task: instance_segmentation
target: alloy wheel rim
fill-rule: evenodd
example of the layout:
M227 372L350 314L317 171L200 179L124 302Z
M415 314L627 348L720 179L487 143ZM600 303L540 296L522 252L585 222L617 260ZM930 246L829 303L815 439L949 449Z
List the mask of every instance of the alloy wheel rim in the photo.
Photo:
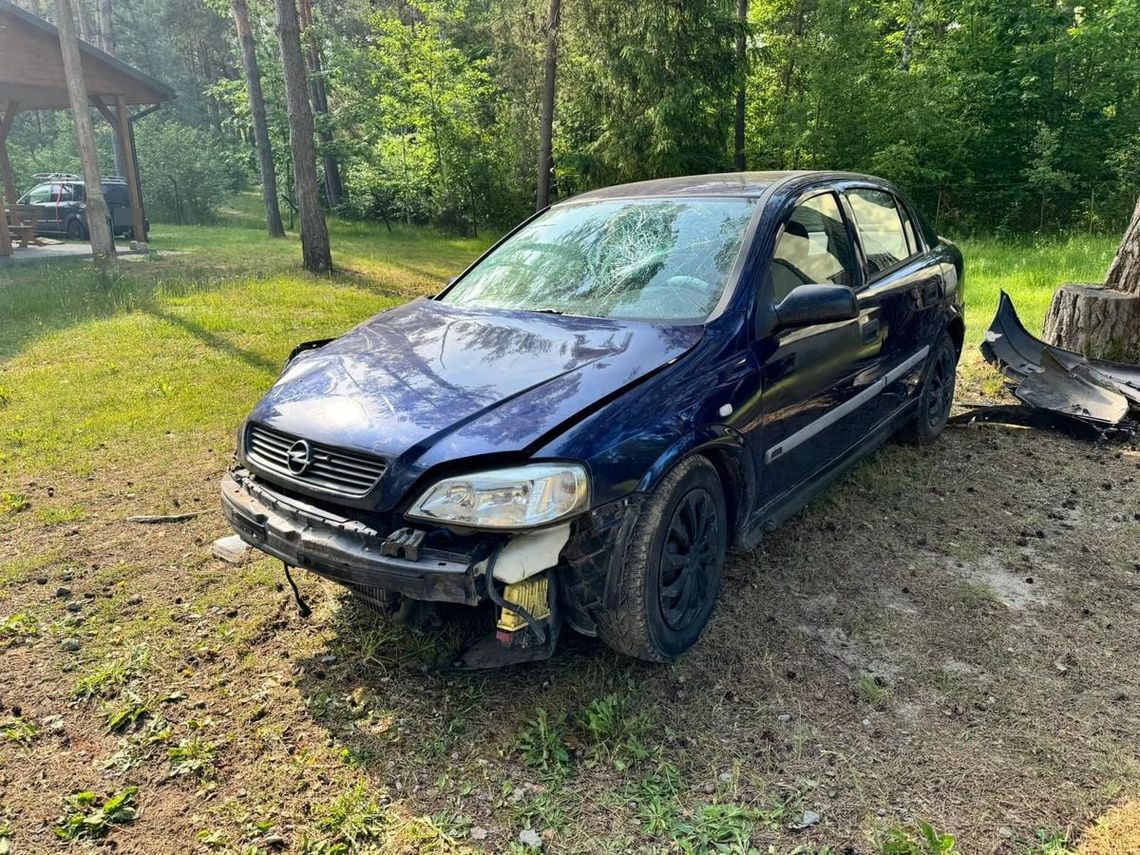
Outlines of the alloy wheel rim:
M928 401L928 416L929 424L936 426L948 415L952 401L953 391L952 359L948 352L943 351L932 368Z
M719 535L719 523L715 504L710 494L701 488L686 494L677 505L668 526L659 566L658 604L664 621L672 630L682 630L691 625L694 619L704 611L711 592L708 569L717 561L717 542Z

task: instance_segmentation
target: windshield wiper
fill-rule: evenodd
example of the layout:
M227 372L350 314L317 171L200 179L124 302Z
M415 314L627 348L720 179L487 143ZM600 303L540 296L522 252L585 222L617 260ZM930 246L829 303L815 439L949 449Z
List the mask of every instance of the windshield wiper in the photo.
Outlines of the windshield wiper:
M530 310L538 313L558 315L565 315L566 313L559 309L547 307Z

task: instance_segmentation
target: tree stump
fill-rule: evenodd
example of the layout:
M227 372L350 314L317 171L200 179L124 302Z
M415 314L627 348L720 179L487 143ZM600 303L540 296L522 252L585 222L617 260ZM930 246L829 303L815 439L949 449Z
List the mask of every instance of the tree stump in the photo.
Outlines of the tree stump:
M1045 321L1044 336L1045 340L1059 347L1080 353L1091 358L1140 364L1140 296L1123 291L1090 284L1069 283L1061 286L1055 293Z

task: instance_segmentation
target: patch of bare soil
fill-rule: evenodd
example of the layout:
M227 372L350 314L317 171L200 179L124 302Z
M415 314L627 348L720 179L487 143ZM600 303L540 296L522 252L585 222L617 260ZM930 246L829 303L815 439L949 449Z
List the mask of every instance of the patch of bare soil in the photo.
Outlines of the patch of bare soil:
M208 557L208 544L226 530L217 512L177 524L144 526L124 522L132 514L169 511L172 495L183 510L214 509L219 463L182 461L16 485L32 506L0 519L0 617L24 616L0 633L0 718L13 732L0 738L0 830L16 853L67 849L52 830L68 813L68 794L89 789L101 799L137 785L137 818L109 828L105 844L121 852L250 851L318 851L330 841L349 841L344 851L479 848L502 852L533 826L549 851L662 850L714 804L748 808L750 842L760 850L829 845L837 852L876 852L876 834L924 820L956 835L963 853L1032 851L1040 829L1069 836L1140 789L1140 489L1140 454L1131 449L1085 445L1030 430L953 428L931 449L887 447L751 553L730 559L721 606L704 640L675 666L659 667L618 658L596 641L569 636L553 662L494 673L436 676L423 668L457 640L459 630L416 632L358 610L333 586L302 577L314 616L300 620L275 563L264 559L236 569ZM586 714L611 695L639 716L626 741L602 750ZM552 721L552 768L542 769L527 731L541 706ZM653 823L651 808L659 796L676 806L670 825ZM48 510L81 506L81 518L61 523ZM364 792L371 809L345 801ZM800 831L805 810L820 817ZM365 828L354 838L345 815Z

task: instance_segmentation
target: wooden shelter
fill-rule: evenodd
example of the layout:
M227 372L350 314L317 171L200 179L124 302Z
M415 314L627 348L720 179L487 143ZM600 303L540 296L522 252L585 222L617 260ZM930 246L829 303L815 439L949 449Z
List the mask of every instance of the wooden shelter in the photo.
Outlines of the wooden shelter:
M7 148L7 138L18 110L70 109L58 31L54 25L6 0L0 0L0 177L3 183L4 202L14 206L18 196ZM90 44L80 41L80 53L87 94L91 104L110 123L125 156L125 170L132 211L133 234L136 240L145 241L145 222L132 125L132 121L142 113L132 115L129 107L147 105L152 109L174 97L174 91L165 85ZM0 255L10 254L11 245L6 216L0 216Z

